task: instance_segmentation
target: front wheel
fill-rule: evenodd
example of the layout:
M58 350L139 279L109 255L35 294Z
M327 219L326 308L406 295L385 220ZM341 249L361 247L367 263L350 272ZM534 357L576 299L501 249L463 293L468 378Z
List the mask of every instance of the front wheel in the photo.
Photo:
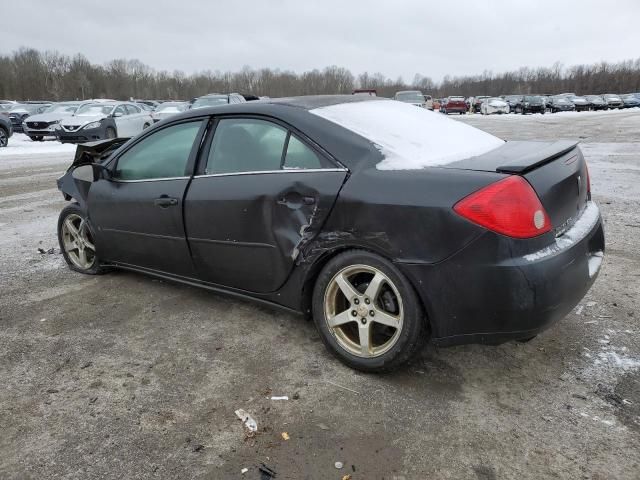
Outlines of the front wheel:
M406 362L420 350L427 338L426 320L422 306L412 286L405 276L389 261L368 251L352 250L338 255L325 266L318 277L313 292L313 315L314 321L324 343L337 358L352 368L368 372L381 372L393 370Z
M8 140L9 136L7 131L4 128L0 127L0 148L5 147L8 145Z
M93 234L85 212L80 207L77 203L72 203L63 209L59 216L58 225L58 238L61 251L67 263L71 269L83 273L93 275L103 273L103 269L100 264L96 251Z

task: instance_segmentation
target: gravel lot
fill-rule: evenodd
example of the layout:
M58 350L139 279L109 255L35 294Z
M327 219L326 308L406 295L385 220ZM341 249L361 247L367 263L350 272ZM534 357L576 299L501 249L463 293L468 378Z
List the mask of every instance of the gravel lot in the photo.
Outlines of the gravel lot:
M278 473L277 479L378 479L502 479L507 478L640 479L640 130L640 110L616 112L492 117L472 116L454 117L507 139L580 138L589 163L594 197L601 207L606 223L607 252L600 278L582 303L560 323L527 344L511 343L497 347L469 346L440 349L430 347L406 369L384 377L357 373L341 365L326 352L312 324L302 318L194 289L120 271L94 278L70 272L63 264L55 234L56 216L64 204L54 182L71 160L73 149L53 142L34 144L16 134L0 157L0 479L92 478L261 478L257 466L263 462ZM247 439L234 410L244 408L258 421L259 434ZM289 395L289 400L270 400L271 395Z

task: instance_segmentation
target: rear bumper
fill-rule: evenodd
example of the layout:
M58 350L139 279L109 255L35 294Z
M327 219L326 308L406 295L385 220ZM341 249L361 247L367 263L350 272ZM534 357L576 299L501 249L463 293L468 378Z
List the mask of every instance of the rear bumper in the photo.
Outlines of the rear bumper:
M487 232L452 257L435 265L397 264L414 283L429 314L434 344L447 345L478 343L498 344L509 340L529 338L539 333L567 315L585 295L597 277L603 257L605 245L603 227L597 206L592 202L576 225L562 236L552 245L526 255L514 257L509 254L513 251L504 240L496 240L497 235Z

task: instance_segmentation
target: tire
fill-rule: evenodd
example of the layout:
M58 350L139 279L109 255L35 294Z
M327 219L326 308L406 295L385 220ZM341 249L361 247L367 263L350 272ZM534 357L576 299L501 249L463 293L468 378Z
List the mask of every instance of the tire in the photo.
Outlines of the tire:
M148 129L146 128L150 127L150 124L149 123L145 123L143 126L143 130Z
M428 336L427 324L423 308L413 287L404 275L389 261L373 253L362 250L349 250L338 255L327 263L320 273L314 286L312 301L313 318L324 344L332 354L349 367L366 372L385 372L394 370L412 358L423 346ZM374 285L378 285L377 292L369 291ZM339 323L329 326L332 320ZM350 292L351 299L345 293Z
M113 139L117 137L117 135L115 129L111 127L107 127L105 131L106 138L109 139Z
M100 259L95 251L93 230L83 209L76 203L71 203L62 210L59 216L57 230L60 249L69 267L73 270L84 274L95 275L104 273L105 269L100 264ZM75 228L74 234L66 222L70 222ZM83 247L78 248L78 241Z
M9 138L8 131L6 130L2 127L0 127L0 148L7 147Z
M35 142L36 141L40 142L44 140L44 137L42 136L30 136L29 138L33 141Z

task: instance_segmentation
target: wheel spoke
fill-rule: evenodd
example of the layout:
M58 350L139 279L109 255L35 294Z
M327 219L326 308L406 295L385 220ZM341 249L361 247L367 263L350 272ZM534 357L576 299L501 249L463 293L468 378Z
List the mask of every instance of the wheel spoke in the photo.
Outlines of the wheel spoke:
M398 328L400 324L400 320L396 317L387 313L380 309L375 308L375 315L370 319L374 322L394 328Z
M359 292L357 292L346 276L343 274L341 274L336 277L336 282L340 289L350 303L352 299L359 296Z
M371 333L370 322L365 325L359 324L358 332L359 334L359 339L360 347L362 355L367 356L371 356L371 349L370 351L371 344Z
M377 272L372 279L369 284L364 294L374 302L377 297L379 292L383 282L384 282L385 278L381 273Z
M84 268L89 262L84 248L80 248L79 250L78 248L78 257L79 261L82 265Z
M71 220L72 219L67 218L64 223L67 229L71 235L75 238L76 238L80 235L78 231Z
M328 323L330 327L334 328L356 320L356 318L352 316L349 309L328 319Z

